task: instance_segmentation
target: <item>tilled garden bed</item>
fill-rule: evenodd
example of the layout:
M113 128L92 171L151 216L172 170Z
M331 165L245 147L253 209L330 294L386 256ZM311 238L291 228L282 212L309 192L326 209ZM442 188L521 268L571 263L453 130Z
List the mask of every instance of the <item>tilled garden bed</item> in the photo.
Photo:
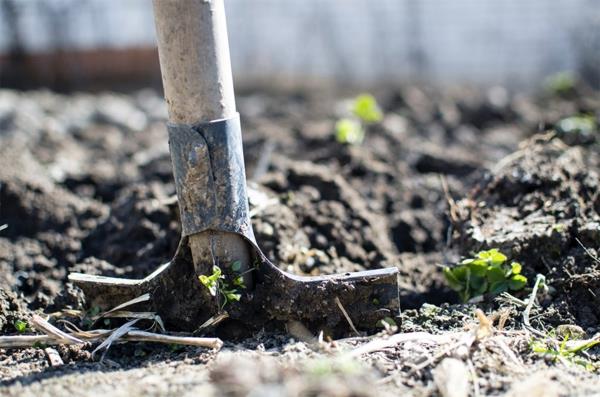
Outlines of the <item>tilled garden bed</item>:
M197 348L131 343L113 346L101 362L90 354L95 346L55 348L65 365L52 367L43 347L0 351L0 394L17 396L67 393L129 395L196 395L202 391L219 395L372 395L408 393L423 395L443 394L445 378L466 377L469 394L507 393L555 395L592 392L597 386L597 348L591 347L574 358L555 359L532 348L537 336L522 327L526 302L538 273L547 279L528 318L538 332L549 333L563 325L577 325L588 339L600 331L600 262L597 258L600 236L599 154L595 136L553 130L563 118L600 109L600 98L593 91L567 96L511 96L498 87L484 92L462 88L443 92L420 87L375 91L384 112L382 122L369 126L364 143L352 146L336 141L334 126L344 106L342 96L325 92L248 92L239 96L253 227L261 248L280 268L298 274L317 275L395 266L400 270L402 315L397 327L414 338L360 354L354 352L367 342L391 340L394 329L372 329L377 336L315 342L292 330L266 331L242 340L228 341L219 353ZM28 321L33 312L53 313L83 307L81 292L66 282L69 272L141 278L172 257L180 236L177 204L168 149L163 100L157 92L143 91L126 95L0 91L0 224L8 227L0 232L0 334L16 334L15 322ZM529 285L512 298L487 296L465 305L447 285L441 269L479 251L496 248L521 264ZM473 314L476 307L484 310L483 318Z

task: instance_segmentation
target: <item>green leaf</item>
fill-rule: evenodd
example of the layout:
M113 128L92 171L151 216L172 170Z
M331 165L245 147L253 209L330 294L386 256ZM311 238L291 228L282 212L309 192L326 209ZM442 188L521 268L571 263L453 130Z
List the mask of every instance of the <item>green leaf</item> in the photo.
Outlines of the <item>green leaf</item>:
M368 94L361 94L355 98L352 106L352 110L353 114L364 122L369 123L382 121L381 120L383 116L381 111L375 99L372 95Z
M378 321L377 326L382 327L384 327L384 323L388 324L390 326L397 326L397 325L396 321L393 318L389 317L385 317L382 319Z
M198 278L201 284L207 288L212 296L216 296L217 290L217 281L213 279L213 275L209 276L204 275L200 275Z
M600 344L600 341L596 340L586 340L588 341L583 341L579 343L575 343L567 348L567 351L571 353L577 353L591 348L599 344Z
M495 253L494 251L490 256L490 261L492 265L502 265L505 261L506 263L507 258L505 255L500 252L494 249Z
M487 274L487 279L488 279L490 283L503 282L507 281L506 280L506 276L504 271L499 267L494 266L490 266L488 269Z
M511 290L515 290L514 291L522 289L527 283L527 278L522 275L518 274L516 275L515 275L509 280L508 284Z
M19 319L15 321L13 325L18 333L25 333L28 327L28 323L25 321Z
M213 274L210 276L209 277L212 281L216 281L215 282L222 277L222 273L221 269L217 266L213 266Z
M487 251L482 251L477 254L477 258L484 259L488 264L495 265L500 265L504 263L507 259L508 258L497 249L491 249Z
M502 281L497 281L491 284L489 290L489 292L493 295L498 295L508 290L508 282L504 280Z
M488 285L488 281L484 278L480 279L482 280L478 285L477 287L471 287L473 288L472 297L482 295L487 291Z
M242 275L239 275L233 278L233 285L243 288L246 288L244 282L244 280Z
M335 126L336 134L336 140L341 143L348 144L360 144L364 139L365 133L359 121L345 118L337 121Z
M520 263L516 262L512 262L511 265L511 273L515 275L520 274L522 269L522 267Z
M459 266L452 269L452 272L456 279L463 284L466 284L470 276L470 271L469 267L465 266Z
M236 272L240 272L242 265L240 261L234 261L231 265L231 267L232 271Z
M227 291L225 294L226 298L228 302L236 301L240 301L241 297L241 294L233 292L234 291Z
M443 273L450 288L456 291L460 291L464 289L464 284L460 281L459 281L455 275L453 270L448 267L444 267L443 272Z
M477 259L479 260L475 260L468 265L469 268L474 275L482 277L486 277L485 276L488 270L488 265L485 260Z
M483 287L484 292L487 287L487 280L483 277L472 275L470 279L469 285L473 291L478 291Z
M538 340L534 340L531 344L531 348L533 352L538 353L547 353L549 350L547 345L542 341Z

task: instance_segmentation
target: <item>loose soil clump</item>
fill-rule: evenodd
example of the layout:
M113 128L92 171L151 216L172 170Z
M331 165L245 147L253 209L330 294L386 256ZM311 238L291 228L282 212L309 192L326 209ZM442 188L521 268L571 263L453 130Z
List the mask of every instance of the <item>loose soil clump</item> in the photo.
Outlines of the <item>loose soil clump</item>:
M599 159L597 147L569 146L551 134L535 137L523 143L520 149L500 163L495 168L467 199L460 202L456 211L461 216L457 221L457 237L455 244L463 254L495 247L517 259L524 265L526 273L531 277L538 273L545 275L548 283L552 288L548 297L544 301L544 306L553 316L548 318L555 325L563 323L574 323L586 328L592 334L598 331L599 320L597 307L600 301L596 292L600 286L600 263L597 250L600 239L600 207L598 163Z

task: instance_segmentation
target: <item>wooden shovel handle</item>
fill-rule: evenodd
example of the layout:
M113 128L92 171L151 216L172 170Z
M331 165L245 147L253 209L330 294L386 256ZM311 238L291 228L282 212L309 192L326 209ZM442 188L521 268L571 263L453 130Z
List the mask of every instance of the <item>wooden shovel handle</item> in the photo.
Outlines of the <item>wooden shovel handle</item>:
M193 124L228 118L234 116L236 112L227 30L223 0L154 0L154 12L160 62L165 98L168 106L169 120L175 123Z

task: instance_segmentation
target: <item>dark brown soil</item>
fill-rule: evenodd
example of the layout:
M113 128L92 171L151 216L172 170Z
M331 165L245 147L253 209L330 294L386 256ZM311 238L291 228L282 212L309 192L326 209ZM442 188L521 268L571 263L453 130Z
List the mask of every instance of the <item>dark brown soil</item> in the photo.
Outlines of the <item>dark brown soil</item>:
M499 248L523 264L527 275L531 277L538 273L545 274L549 285L553 287L549 296L543 303L548 313L554 313L548 319L556 325L567 321L587 328L591 335L600 330L599 303L600 263L597 250L600 242L600 197L598 191L600 181L598 170L600 158L596 147L568 146L549 134L536 137L522 144L520 149L504 162L480 183L470 197L460 203L457 238L455 246L464 253L490 248Z
M254 230L262 249L279 267L295 273L313 275L397 266L401 272L403 319L402 330L434 332L462 329L471 317L471 307L456 306L440 308L425 304L440 305L459 301L443 280L440 267L482 248L499 248L522 263L530 281L539 273L546 275L550 291L541 301L544 315L534 320L549 327L567 323L579 324L591 335L600 330L599 296L600 205L597 144L594 139L569 146L547 131L562 117L600 109L600 97L592 91L571 98L511 96L495 89L488 92L465 89L441 91L415 87L375 92L386 114L383 122L369 127L364 144L350 147L336 141L332 132L340 97L329 92L248 92L239 96ZM172 257L179 240L179 222L164 122L166 116L161 97L152 90L125 96L114 94L75 94L66 96L45 92L0 91L0 225L9 225L0 234L0 333L12 335L16 318L28 319L31 310L51 312L82 305L82 297L65 279L72 272L141 278ZM395 394L411 389L416 396L436 393L429 373L399 379L378 390L379 379L403 367L390 364L403 355L373 357L350 369L338 363L324 365L329 378L322 378L316 354L284 334L260 335L227 349L217 361L200 350L188 348L177 352L144 344L117 346L108 355L111 364L93 362L87 349L58 349L66 367L49 370L44 354L35 349L16 351L0 350L0 361L14 369L0 371L1 381L9 395L35 395L46 386L60 394L69 389L70 382L98 393L112 390L102 386L101 373L121 384L119 391L137 395L153 388L128 389L116 369L127 369L135 379L156 378L157 395L183 395L184 387L166 380L173 371L180 371L182 381L218 394L243 395L250 391L263 395L353 395ZM483 392L507 391L512 382L481 375L486 380ZM254 377L249 375L254 365L226 361L239 348L249 361L261 357ZM499 309L492 300L481 303L488 311ZM79 372L95 374L82 383Z

